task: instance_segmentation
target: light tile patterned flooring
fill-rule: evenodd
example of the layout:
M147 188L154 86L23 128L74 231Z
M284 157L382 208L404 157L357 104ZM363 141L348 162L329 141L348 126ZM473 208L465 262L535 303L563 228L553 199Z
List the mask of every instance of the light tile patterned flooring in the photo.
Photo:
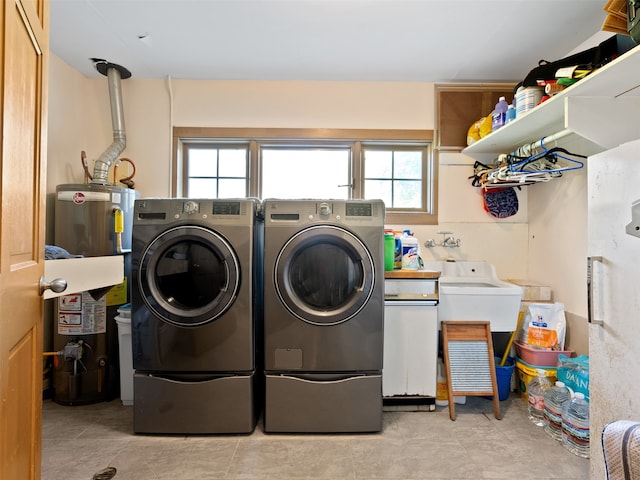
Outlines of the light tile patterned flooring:
M84 406L61 406L47 399L43 405L42 480L91 480L94 474L109 465L117 468L116 480L194 480L217 479L251 480L262 479L297 480L389 480L547 479L584 480L589 478L589 461L573 455L527 420L526 404L517 393L511 393L508 400L501 402L502 420L495 420L491 401L481 397L468 397L465 405L456 405L456 421L450 421L447 407L437 407L435 411L385 411L383 432L375 434L301 435L265 434L259 421L254 434L237 436L163 436L137 435L132 432L133 408L123 406L119 400Z

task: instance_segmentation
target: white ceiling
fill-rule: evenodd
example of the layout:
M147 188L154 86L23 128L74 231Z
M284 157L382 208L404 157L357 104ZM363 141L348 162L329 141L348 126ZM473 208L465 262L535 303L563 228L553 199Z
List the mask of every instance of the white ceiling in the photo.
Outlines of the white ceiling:
M51 0L51 50L68 64L88 77L99 76L89 58L96 57L124 66L137 78L159 78L253 80L388 81L452 82L457 81L518 81L541 59L554 60L563 57L594 35L608 37L599 30L607 14L603 10L604 0L249 0Z

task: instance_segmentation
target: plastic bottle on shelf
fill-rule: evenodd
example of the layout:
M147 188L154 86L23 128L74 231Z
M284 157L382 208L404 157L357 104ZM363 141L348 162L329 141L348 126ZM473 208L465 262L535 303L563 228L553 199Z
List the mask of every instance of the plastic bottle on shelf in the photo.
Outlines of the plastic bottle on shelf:
M505 123L506 119L506 114L509 106L504 96L500 96L498 101L492 114L492 132L497 130L502 127Z
M394 269L395 242L393 230L384 230L384 259L385 271L390 271Z
M571 400L565 404L562 420L562 442L563 446L576 455L585 458L589 458L590 452L590 426L589 403L581 392L576 392Z
M395 240L394 253L394 269L401 269L402 263L402 239L403 231L393 231Z
M505 119L505 124L507 124L512 121L516 119L516 110L513 104L509 104Z
M409 230L405 230L402 237L402 259L401 268L404 270L417 270L419 265L419 242L417 238L413 236Z
M527 386L528 398L528 417L534 425L542 427L544 426L544 394L551 386L550 380L546 377L546 373L544 369L537 369L537 376L532 379Z
M548 389L544 395L544 428L545 432L558 441L562 441L562 414L567 402L572 398L570 392L563 382L557 381L554 386Z

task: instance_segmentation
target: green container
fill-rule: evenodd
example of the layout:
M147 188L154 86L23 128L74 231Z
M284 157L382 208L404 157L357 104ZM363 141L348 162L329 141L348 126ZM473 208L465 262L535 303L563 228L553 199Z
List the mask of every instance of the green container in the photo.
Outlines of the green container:
M384 234L384 257L385 271L392 271L394 268L394 261L395 239L393 234Z

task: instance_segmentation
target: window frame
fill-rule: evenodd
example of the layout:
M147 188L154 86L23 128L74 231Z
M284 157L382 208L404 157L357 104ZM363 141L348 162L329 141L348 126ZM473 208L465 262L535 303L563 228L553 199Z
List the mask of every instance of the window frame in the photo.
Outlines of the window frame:
M427 152L423 169L423 178L431 182L430 189L423 186L423 203L431 212L403 210L387 208L385 224L417 225L436 225L438 221L438 163L433 142L434 138L434 130L337 129L281 128L185 127L173 127L171 197L181 197L186 190L187 173L184 159L187 146L199 142L215 141L221 143L227 143L231 146L248 145L249 153L247 173L248 177L248 192L258 192L259 199L261 182L259 177L261 172L260 145L299 145L303 143L311 145L316 141L321 148L325 144L348 143L352 144L351 174L354 182L349 198L361 198L364 187L364 172L363 149L369 146L396 149L406 146L423 146ZM255 166L251 167L251 159L256 159Z

